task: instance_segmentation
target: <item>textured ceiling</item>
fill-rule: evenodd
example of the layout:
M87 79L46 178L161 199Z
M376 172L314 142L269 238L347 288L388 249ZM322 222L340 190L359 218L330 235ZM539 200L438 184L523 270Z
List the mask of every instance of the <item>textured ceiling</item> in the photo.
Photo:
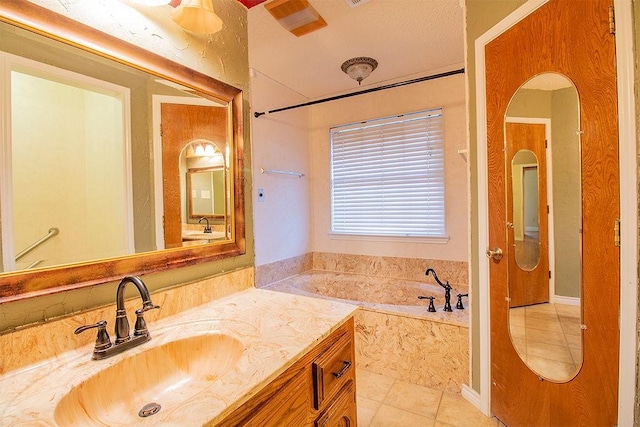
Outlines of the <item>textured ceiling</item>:
M311 99L378 86L392 82L429 75L462 67L464 62L463 13L459 0L371 0L351 9L344 0L308 0L327 22L328 26L298 38L282 28L261 4L248 10L249 31L249 60L251 68ZM341 71L340 66L345 60L359 56L371 56L379 62L378 68L358 87L357 83Z

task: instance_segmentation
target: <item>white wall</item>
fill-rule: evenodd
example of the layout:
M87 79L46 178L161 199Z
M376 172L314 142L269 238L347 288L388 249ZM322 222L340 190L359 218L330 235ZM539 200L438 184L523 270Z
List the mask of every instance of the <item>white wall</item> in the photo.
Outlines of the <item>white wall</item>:
M310 242L310 183L313 179L310 175L309 107L296 109L267 115L252 119L253 175L253 194L256 266L262 265L302 255L311 251ZM253 70L251 79L252 111L259 112L306 102L305 98L257 71ZM261 173L261 168L268 170L279 170L304 173L305 177L299 178L292 175ZM264 201L258 201L258 188L264 191Z
M19 252L46 234L50 227L59 227L60 235L25 258L17 267L22 268L38 259L45 260L40 266L54 265L128 254L125 180L122 100L115 96L90 91L78 87L20 73L12 73L12 138L13 186L14 196L13 211L15 251Z
M319 252L341 253L461 261L468 261L467 232L468 226L467 185L467 165L465 160L457 151L466 147L465 90L464 75L448 77L381 91L316 105L311 107L311 127L310 131L312 174L312 234L313 250ZM447 244L438 244L407 240L399 241L384 241L332 239L330 235L330 157L329 127L368 119L421 110L442 107L444 111L445 126L445 203L447 232L450 238Z
M246 26L246 9L240 2L213 0L215 12L225 23L223 30L211 35L205 35L186 32L169 17L174 8L168 5L157 7L144 6L130 0L94 0L88 1L66 0L28 0L34 3L145 49L244 90L248 89L246 70L247 44L241 29Z

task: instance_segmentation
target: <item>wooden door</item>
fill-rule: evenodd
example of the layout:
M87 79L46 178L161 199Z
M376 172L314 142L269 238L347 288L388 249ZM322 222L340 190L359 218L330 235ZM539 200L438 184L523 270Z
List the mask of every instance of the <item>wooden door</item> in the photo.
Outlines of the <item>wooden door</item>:
M612 426L617 424L618 380L620 254L614 240L614 225L619 217L619 188L615 40L609 29L609 0L574 1L570 0L551 0L502 34L486 46L487 132L487 154L489 205L489 246L505 248L507 244L505 189L504 117L511 97L525 81L541 73L556 72L565 75L575 84L580 102L582 214L582 323L583 363L577 375L569 381L560 383L544 380L530 370L520 358L510 340L508 320L508 262L490 261L489 278L491 345L491 411L508 426L544 426L557 425Z
M548 248L548 217L547 202L545 136L545 124L505 123L506 145L506 201L507 223L508 244L506 252L509 266L509 295L511 308L549 302L549 271ZM513 174L518 171L513 169L512 160L520 150L527 150L534 154L537 160L538 202L537 206L538 226L537 236L533 237L525 230L521 236L516 236L516 228L512 225L516 222L514 209ZM526 226L526 222L522 221L521 226Z
M227 120L225 108L217 107L162 103L161 108L162 161L163 175L163 219L165 248L182 247L182 195L185 191L181 189L179 170L180 166L180 154L188 142L198 139L203 139L211 141L226 141Z

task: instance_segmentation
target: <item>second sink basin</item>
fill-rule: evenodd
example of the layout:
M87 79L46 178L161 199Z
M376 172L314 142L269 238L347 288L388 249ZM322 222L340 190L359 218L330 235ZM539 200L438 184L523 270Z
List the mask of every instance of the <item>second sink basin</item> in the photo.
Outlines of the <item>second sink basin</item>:
M61 426L114 425L131 425L143 420L138 413L144 408L152 412L158 408L148 404L156 404L160 406L158 414L175 407L206 388L236 365L244 349L242 343L234 337L219 333L207 333L169 342L128 357L100 371L80 384L60 400L55 410L55 421ZM161 415L151 415L150 420Z
M205 233L198 231L194 231L188 230L190 231L182 231L182 240L216 240L225 238L225 233L221 232L215 231L211 233Z

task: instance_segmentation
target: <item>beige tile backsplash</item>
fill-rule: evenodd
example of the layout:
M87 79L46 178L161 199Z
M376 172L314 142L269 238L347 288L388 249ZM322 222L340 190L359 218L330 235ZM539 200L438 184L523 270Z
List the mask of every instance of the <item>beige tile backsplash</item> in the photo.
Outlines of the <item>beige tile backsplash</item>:
M3 356L0 362L0 374L20 368L85 345L95 340L95 334L88 332L78 335L74 335L74 330L80 326L104 320L108 322L108 331L112 332L115 319L115 292L114 294L114 304L13 332L0 336L0 346L3 350ZM144 315L148 323L174 315L185 310L252 287L254 279L254 268L248 268L240 270L151 294L153 302L162 308L155 310L151 310ZM137 296L125 302L131 324L134 320L134 310L140 306L140 300Z

